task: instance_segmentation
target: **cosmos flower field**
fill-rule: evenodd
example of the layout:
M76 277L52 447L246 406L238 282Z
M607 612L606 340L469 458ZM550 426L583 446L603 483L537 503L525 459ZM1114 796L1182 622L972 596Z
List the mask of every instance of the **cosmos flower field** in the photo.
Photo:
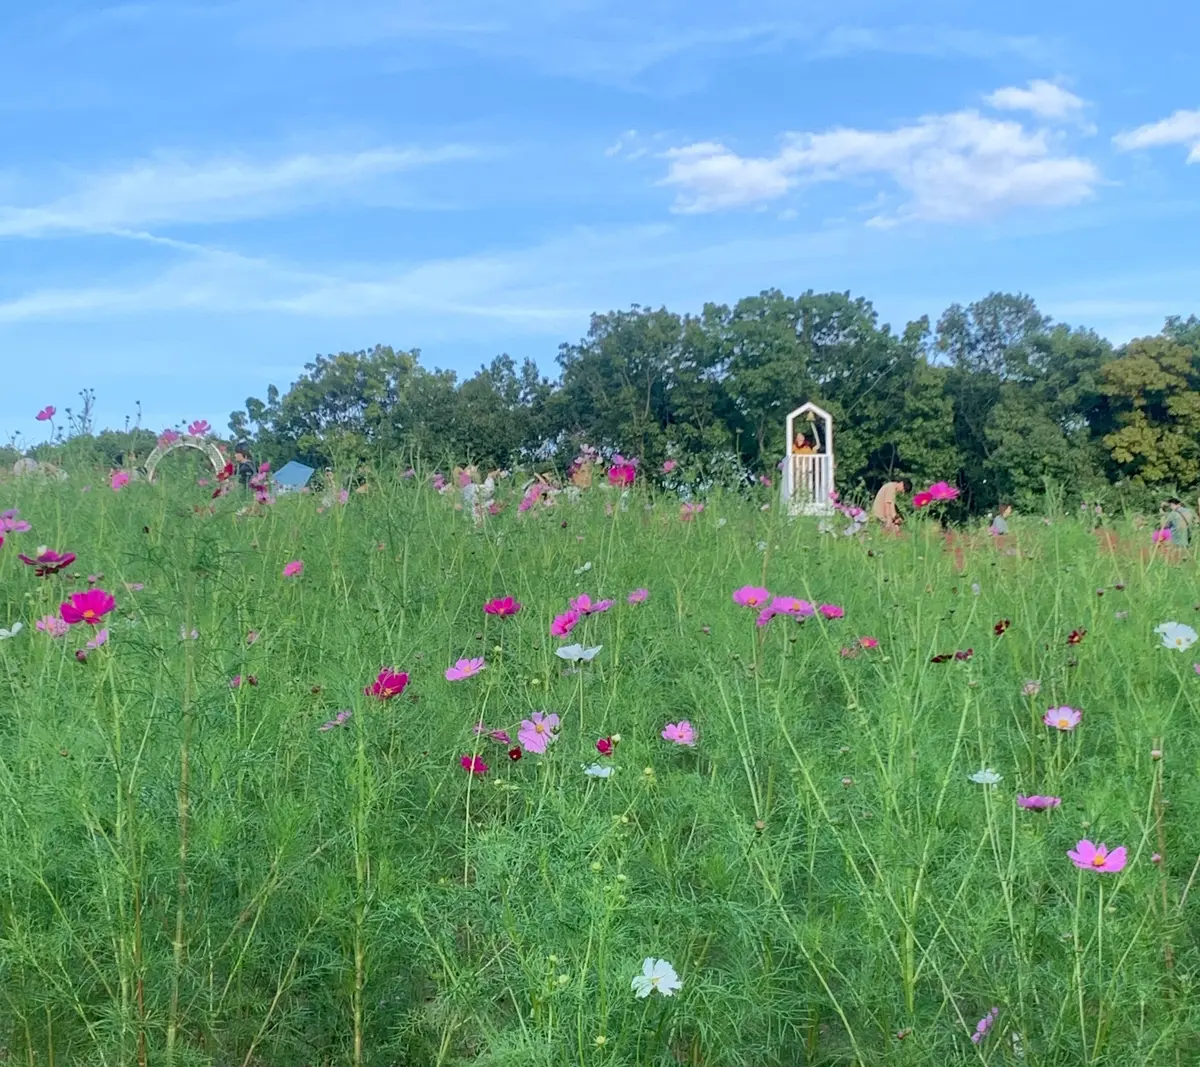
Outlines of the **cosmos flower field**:
M755 1067L995 1064L1179 1067L1200 1062L1200 674L1200 588L1193 560L1105 553L1074 518L1014 523L1011 554L978 535L958 560L921 517L903 535L822 536L814 519L788 522L758 499L716 498L685 512L636 483L625 497L600 487L576 503L497 508L480 527L426 481L377 478L366 495L285 495L259 505L235 491L215 500L191 478L161 485L65 482L0 485L0 847L0 1042L10 1063L74 1065L732 1065Z

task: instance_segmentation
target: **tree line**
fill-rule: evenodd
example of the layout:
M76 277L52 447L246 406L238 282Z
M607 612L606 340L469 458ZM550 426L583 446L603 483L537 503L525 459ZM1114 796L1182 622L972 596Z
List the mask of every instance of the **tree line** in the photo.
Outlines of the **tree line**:
M1099 498L1114 487L1146 493L1191 492L1200 480L1200 319L1171 317L1158 335L1115 346L1092 330L1053 323L1027 294L994 293L971 305L951 305L933 326L925 316L896 333L880 321L870 302L846 293L806 293L793 297L772 289L729 305L708 304L697 316L640 307L594 315L585 338L559 347L557 382L542 376L534 363L501 355L467 379L422 365L419 352L384 347L317 357L285 394L271 385L265 401L253 397L230 417L230 430L270 459L299 458L314 465L363 461L400 451L496 468L558 456L564 466L583 443L638 456L648 472L670 459L696 480L728 480L735 471L772 476L783 450L786 413L812 399L834 417L838 487L845 493L872 491L885 481L949 479L958 485L970 511L994 507L1001 499L1027 508L1052 486L1086 498Z

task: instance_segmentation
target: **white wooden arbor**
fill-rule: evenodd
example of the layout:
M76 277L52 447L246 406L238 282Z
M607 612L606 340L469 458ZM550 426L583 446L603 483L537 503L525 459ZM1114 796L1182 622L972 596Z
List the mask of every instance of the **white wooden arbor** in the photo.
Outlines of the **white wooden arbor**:
M145 477L148 482L153 482L158 462L168 453L180 448L196 449L205 454L212 466L215 473L219 473L224 468L226 461L213 442L201 436L183 434L168 442L158 444L148 457L144 467Z
M834 488L833 424L831 414L811 402L806 403L789 414L786 421L785 451L781 487L782 501L791 515L830 515L834 510L831 498ZM813 452L797 453L793 443L798 433L803 433L808 446L814 448Z

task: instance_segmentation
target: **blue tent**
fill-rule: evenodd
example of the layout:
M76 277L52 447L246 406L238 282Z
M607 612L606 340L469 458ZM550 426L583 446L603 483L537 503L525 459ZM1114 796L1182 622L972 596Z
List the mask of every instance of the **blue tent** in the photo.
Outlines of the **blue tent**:
M296 491L306 486L314 473L314 469L293 460L288 463L272 476L278 494Z

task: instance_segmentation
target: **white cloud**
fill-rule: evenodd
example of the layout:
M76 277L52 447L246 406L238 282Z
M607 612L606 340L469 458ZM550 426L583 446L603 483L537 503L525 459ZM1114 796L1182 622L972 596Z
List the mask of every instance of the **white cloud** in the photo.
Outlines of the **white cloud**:
M425 166L467 159L479 153L464 145L448 145L431 149L382 148L350 154L300 154L268 161L228 158L194 162L163 155L112 172L85 177L75 191L43 205L31 207L0 207L0 237L37 236L65 231L114 233L155 225L187 223L209 223L279 215L303 205L345 197L382 178Z
M702 142L667 152L670 165L663 183L676 188L675 212L696 213L759 205L779 199L801 184L879 177L890 179L907 197L896 213L874 217L873 224L888 225L908 218L938 221L964 221L988 217L1017 206L1063 206L1086 200L1100 180L1098 169L1088 160L1060 152L1046 130L1030 130L1018 122L984 117L973 109L922 118L915 123L888 132L837 128L824 133L787 133L779 151L771 157L742 157L718 143Z
M1181 109L1166 118L1154 123L1144 125L1113 137L1114 144L1120 151L1126 151L1176 145L1183 145L1189 149L1187 163L1200 163L1200 109L1189 110Z
M1084 108L1084 100L1058 85L1044 80L1033 80L1025 88L1007 87L997 90L986 97L985 101L989 106L998 110L1025 111L1044 119L1054 120L1067 118Z

